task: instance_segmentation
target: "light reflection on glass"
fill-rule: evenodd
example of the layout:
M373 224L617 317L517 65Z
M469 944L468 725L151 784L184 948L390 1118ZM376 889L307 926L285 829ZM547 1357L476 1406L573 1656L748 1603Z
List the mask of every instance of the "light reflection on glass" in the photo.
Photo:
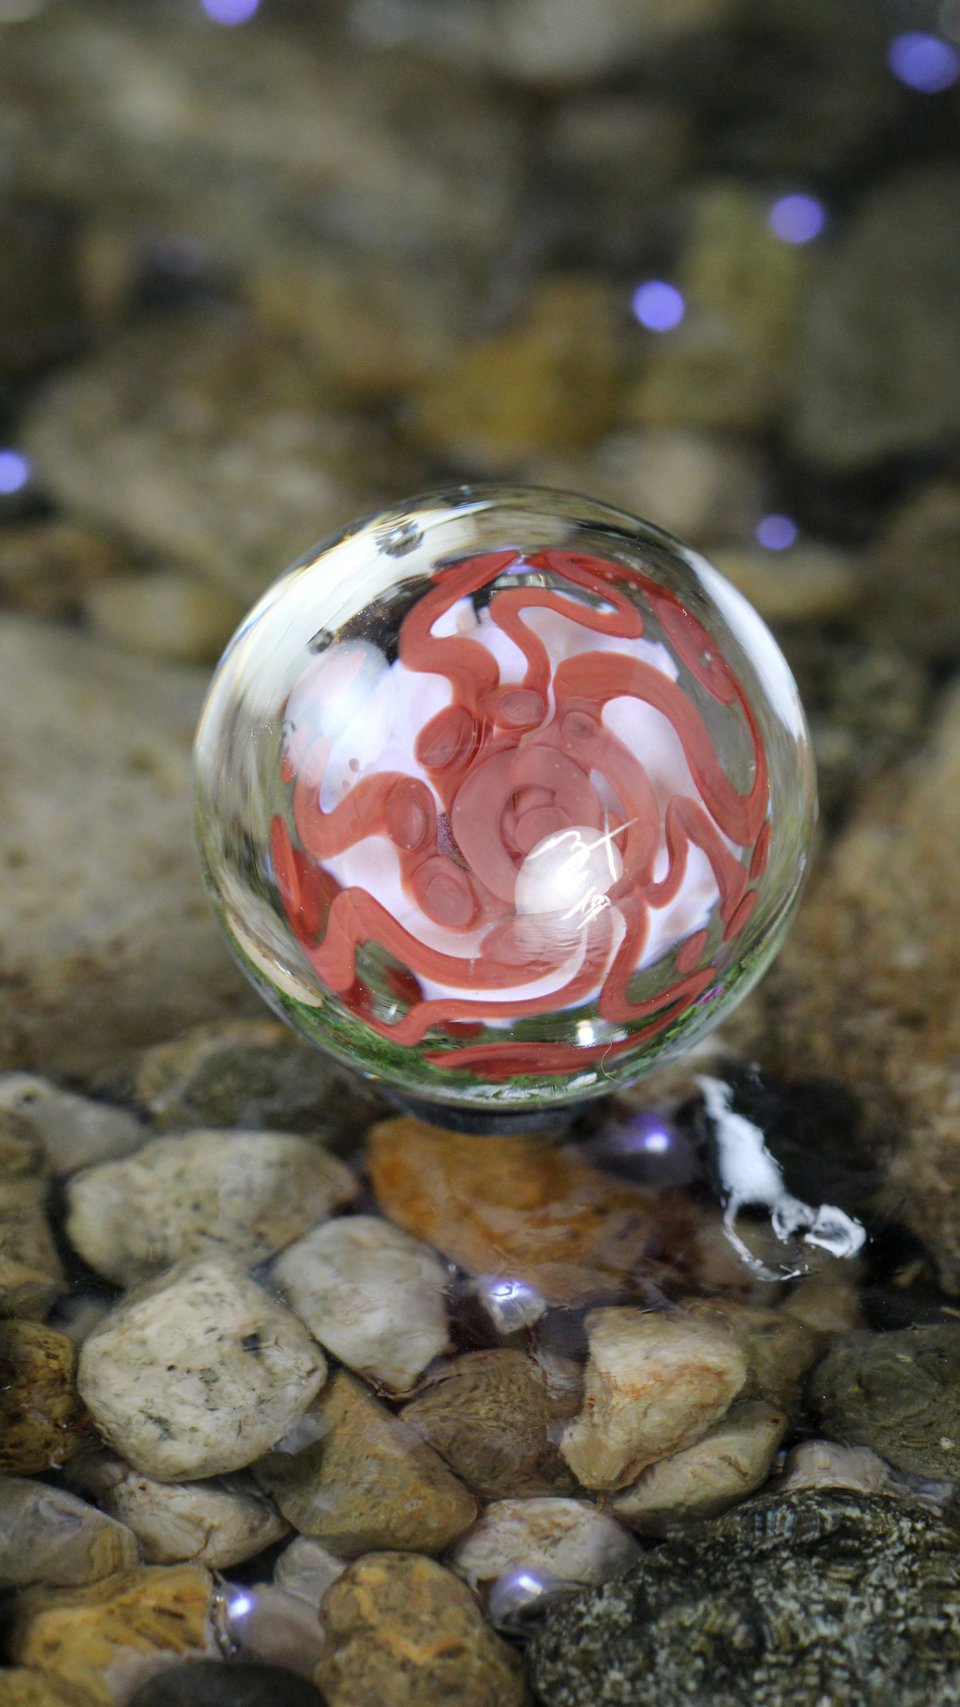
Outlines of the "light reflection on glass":
M819 199L807 193L795 192L780 197L772 205L768 218L771 230L783 241L795 245L805 244L813 240L822 232L825 222L825 210Z
M212 22L229 27L240 25L249 21L259 9L260 0L200 0L203 9Z
M25 456L13 449L0 450L0 495L10 495L19 492L27 485L31 477L31 465Z
M632 303L635 318L648 330L657 333L664 333L675 328L684 318L686 307L682 294L676 287L663 280L648 280L639 285L633 294Z
M786 550L795 543L798 536L798 527L791 517L783 514L771 514L762 518L756 526L755 535L759 544L768 550L775 551Z
M960 77L960 52L953 46L936 35L912 30L895 37L888 48L887 62L892 73L909 88L925 94L939 93L953 85Z

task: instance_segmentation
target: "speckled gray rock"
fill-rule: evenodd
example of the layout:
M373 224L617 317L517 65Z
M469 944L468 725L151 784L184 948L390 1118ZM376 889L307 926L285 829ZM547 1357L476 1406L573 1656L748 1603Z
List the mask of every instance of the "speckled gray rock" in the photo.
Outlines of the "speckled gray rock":
M699 1442L648 1467L634 1484L613 1497L610 1507L620 1520L640 1530L658 1534L675 1523L691 1519L716 1516L760 1487L770 1473L779 1444L788 1426L786 1415L764 1400L750 1400L736 1404Z
M283 1537L289 1527L250 1479L241 1476L190 1483L158 1482L105 1450L82 1455L70 1466L69 1481L137 1537L146 1564L164 1564L189 1561L222 1570L241 1563Z
M858 1332L837 1339L808 1381L808 1397L827 1434L846 1443L870 1447L898 1469L942 1480L960 1480L960 1324L942 1324L880 1334Z
M0 1135L16 1133L36 1141L51 1172L64 1177L84 1167L132 1153L149 1136L146 1128L132 1111L65 1091L36 1074L12 1073L0 1076Z
M4 685L4 714L0 724L0 772L4 780L4 808L0 823L0 863L11 876L0 897L0 1069L42 1066L44 1073L90 1085L103 1074L120 1074L146 1045L201 1020L244 1012L243 980L231 966L204 897L193 854L189 803L189 753L204 683L203 673L127 657L78 633L7 616L0 623L0 678Z
M954 307L960 283L960 255L952 237L960 220L960 176L954 164L939 162L906 169L865 196L842 238L824 259L819 284L812 298L801 339L793 429L794 444L809 461L840 470L853 470L901 453L925 449L960 428L960 348L953 334Z
M235 1664L199 1661L177 1666L148 1681L130 1700L129 1707L280 1707L322 1707L321 1698L312 1684L279 1667L251 1663Z
M156 1139L130 1158L88 1169L69 1181L67 1231L72 1245L96 1271L121 1284L130 1285L152 1277L183 1258L207 1249L231 1252L251 1267L266 1259L350 1200L357 1190L356 1178L343 1163L306 1137L274 1132L229 1132L208 1130Z
M336 1357L376 1385L400 1394L410 1391L424 1367L450 1347L445 1291L450 1272L433 1250L381 1217L359 1215L331 1221L314 1229L283 1252L273 1268L273 1279L318 1341Z
M549 1369L520 1350L505 1348L467 1353L442 1367L403 1411L403 1418L426 1440L473 1491L489 1499L574 1492L577 1482L556 1447L563 1423L578 1411L582 1399L579 1379L551 1382Z
M0 1316L43 1318L65 1284L62 1267L46 1212L47 1189L44 1180L29 1176L0 1179Z
M194 1028L170 1042L159 1043L144 1053L137 1073L136 1092L158 1126L166 1128L226 1128L287 1131L322 1138L355 1141L356 1133L382 1112L382 1105L366 1082L317 1051L287 1027L265 1018L229 1021Z
M955 1529L936 1515L880 1497L813 1492L743 1506L649 1552L626 1576L568 1602L552 1613L531 1647L532 1678L544 1707L687 1707L693 1701L712 1707L821 1707L927 1707L955 1707L960 1700L960 1568Z
M451 1550L451 1567L475 1589L488 1588L496 1579L514 1570L524 1570L573 1583L597 1584L623 1572L639 1558L640 1547L615 1519L586 1500L546 1497L492 1501L472 1530Z
M122 1524L68 1491L26 1478L0 1476L0 1589L21 1588L37 1582L55 1586L72 1586L93 1581L140 1563L136 1536Z
M209 1477L246 1467L292 1426L322 1385L327 1372L323 1355L296 1317L257 1286L234 1261L210 1257L184 1264L132 1294L85 1341L80 1354L78 1385L102 1436L133 1467L164 1482Z
M357 1379L341 1369L295 1427L254 1467L257 1477L295 1528L349 1558L381 1548L439 1553L472 1525L476 1514L476 1501L414 1430L392 1415Z

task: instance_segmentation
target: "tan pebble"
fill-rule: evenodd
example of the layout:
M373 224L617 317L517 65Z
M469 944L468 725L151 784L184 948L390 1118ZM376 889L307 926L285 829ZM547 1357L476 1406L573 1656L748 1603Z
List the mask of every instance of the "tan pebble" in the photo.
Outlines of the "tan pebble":
M469 1527L476 1515L476 1501L413 1429L396 1418L352 1376L340 1370L294 1431L254 1467L257 1477L295 1528L348 1558L383 1547L439 1553Z
M308 1678L312 1678L323 1649L323 1629L316 1606L271 1584L258 1584L251 1589L224 1584L228 1635L241 1660L279 1667Z
M77 1352L73 1342L64 1334L32 1322L11 1321L0 1324L0 1474L36 1474L63 1464L89 1439L90 1426L79 1396L76 1382Z
M711 561L770 623L827 622L849 614L858 601L859 587L856 573L848 554L818 542L800 543L783 552L746 548L710 547L708 554Z
M399 1553L376 1553L352 1563L329 1592L324 1607L326 1648L314 1676L329 1707L371 1707L372 1703L412 1707L524 1707L527 1697L519 1658L487 1625L471 1593L456 1577L430 1559Z
M142 1567L119 1573L91 1585L72 1589L32 1588L19 1595L14 1602L10 1648L15 1662L48 1672L63 1686L89 1691L94 1698L112 1707L118 1698L125 1700L142 1677L164 1664L217 1651L213 1628L214 1581L208 1572L191 1564L164 1568Z
M202 664L216 661L243 613L241 603L177 570L131 572L105 577L91 584L84 592L83 609L94 631L105 640L132 651L176 662Z
M0 1670L0 1707L99 1707L103 1699L101 1694L92 1694L76 1685L62 1686L42 1671L26 1668L13 1667Z
M580 1415L565 1428L559 1450L585 1488L623 1488L649 1465L694 1443L725 1412L744 1384L749 1364L740 1343L728 1329L671 1311L656 1314L625 1307L594 1310L587 1317L590 1356L586 1370L584 1404Z
M449 1348L445 1287L449 1278L447 1269L431 1249L381 1217L358 1215L334 1220L312 1230L280 1255L272 1275L296 1312L326 1349L372 1383L399 1394L409 1392L426 1365Z
M787 1416L762 1399L737 1404L697 1443L646 1468L637 1481L614 1497L610 1507L620 1519L636 1527L656 1534L678 1520L714 1517L761 1486L770 1474L778 1446L787 1428Z
M565 1582L597 1584L628 1569L639 1556L639 1546L615 1519L586 1500L547 1497L499 1500L490 1504L472 1530L452 1551L451 1567L475 1589L489 1587L494 1580L516 1569L546 1573Z
M139 1564L140 1558L136 1536L121 1523L66 1490L24 1477L0 1477L0 1589L19 1588L36 1583L63 1586L85 1584Z
M190 1483L160 1482L139 1472L109 1452L93 1452L76 1460L70 1470L70 1482L96 1500L101 1509L127 1527L139 1541L145 1563L164 1564L189 1561L222 1571L244 1561L283 1537L289 1527L252 1481L241 1476Z
M0 1132L14 1128L39 1144L47 1167L55 1176L68 1176L81 1168L131 1153L142 1145L149 1136L149 1131L131 1111L63 1090L37 1074L11 1073L0 1076Z
M681 1265L695 1217L680 1193L654 1193L618 1180L558 1148L552 1140L531 1135L488 1138L479 1146L472 1136L443 1131L406 1116L375 1124L368 1134L370 1177L380 1206L390 1218L476 1276L517 1278L531 1285L552 1304L574 1305L620 1289L640 1275L661 1273L660 1255L667 1250Z
M0 1316L44 1317L57 1296L64 1290L63 1272L46 1213L47 1186L43 1179L31 1177L0 1178Z
M251 1266L269 1257L355 1195L358 1182L341 1161L305 1137L281 1133L204 1130L156 1139L128 1158L85 1170L69 1183L67 1229L72 1244L98 1273L127 1286L151 1278L184 1258L208 1248L232 1252Z
M729 1329L741 1343L749 1364L749 1375L741 1394L742 1398L761 1396L791 1415L799 1408L802 1381L821 1351L821 1340L806 1324L785 1311L726 1299L694 1300L686 1307L693 1318Z
M345 1569L346 1561L325 1548L319 1543L306 1537L298 1536L285 1548L276 1561L273 1574L274 1584L288 1594L304 1600L318 1610L331 1585Z
M518 1350L502 1349L467 1353L441 1368L402 1413L403 1419L428 1441L457 1475L476 1493L491 1499L573 1491L577 1483L558 1453L556 1441L562 1423L578 1410L581 1400L579 1384L557 1392L540 1363Z
M242 1268L228 1258L210 1257L182 1265L131 1295L83 1342L79 1363L79 1388L104 1439L136 1469L165 1482L216 1476L245 1467L296 1422L326 1378L326 1361L297 1318L253 1282Z

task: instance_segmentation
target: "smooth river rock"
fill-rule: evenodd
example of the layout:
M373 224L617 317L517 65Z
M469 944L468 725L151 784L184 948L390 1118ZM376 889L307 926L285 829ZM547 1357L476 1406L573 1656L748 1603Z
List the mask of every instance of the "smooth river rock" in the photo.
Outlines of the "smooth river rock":
M639 1546L615 1519L586 1500L546 1497L525 1499L507 1499L492 1502L469 1534L451 1551L451 1567L476 1590L489 1589L494 1582L513 1571L525 1571L570 1583L598 1584L626 1570L639 1557Z
M960 1480L960 1324L946 1323L879 1334L860 1332L838 1337L808 1380L808 1399L826 1434L847 1444L870 1447L897 1469L940 1480Z
M190 1561L222 1571L246 1560L287 1535L288 1525L250 1479L240 1476L189 1483L160 1482L136 1470L106 1450L83 1455L71 1466L69 1480L136 1537L146 1564L165 1564Z
M781 1439L788 1428L786 1415L764 1400L739 1402L695 1444L648 1467L635 1482L613 1497L610 1507L617 1517L634 1528L656 1534L681 1521L716 1516L757 1490L770 1474Z
M72 1586L87 1583L140 1564L136 1537L129 1528L66 1490L24 1477L0 1477L0 1589L21 1588L36 1583L52 1586Z
M0 1076L0 1134L5 1136L14 1131L37 1142L49 1171L58 1176L68 1176L81 1168L129 1154L145 1142L149 1133L133 1111L66 1091L36 1074L11 1073Z
M48 1326L26 1321L0 1322L0 1473L28 1475L60 1467L90 1440L90 1424L77 1390L77 1349L66 1335Z

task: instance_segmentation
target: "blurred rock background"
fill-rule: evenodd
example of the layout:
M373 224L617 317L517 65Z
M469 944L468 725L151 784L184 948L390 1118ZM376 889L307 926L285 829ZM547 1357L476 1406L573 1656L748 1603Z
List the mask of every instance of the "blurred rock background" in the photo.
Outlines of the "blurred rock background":
M788 652L810 714L820 767L824 826L817 879L785 957L734 1028L735 1040L780 1067L838 1072L875 1109L910 1177L924 1163L933 1197L960 1180L960 908L953 879L960 826L960 702L950 688L960 649L960 6L947 0L294 0L0 0L0 1068L27 1066L79 1084L122 1089L143 1046L257 1006L226 958L200 890L189 829L188 751L207 671L249 602L306 547L387 498L476 477L560 484L619 502L703 548L760 607ZM960 1241L943 1271L960 1285Z

